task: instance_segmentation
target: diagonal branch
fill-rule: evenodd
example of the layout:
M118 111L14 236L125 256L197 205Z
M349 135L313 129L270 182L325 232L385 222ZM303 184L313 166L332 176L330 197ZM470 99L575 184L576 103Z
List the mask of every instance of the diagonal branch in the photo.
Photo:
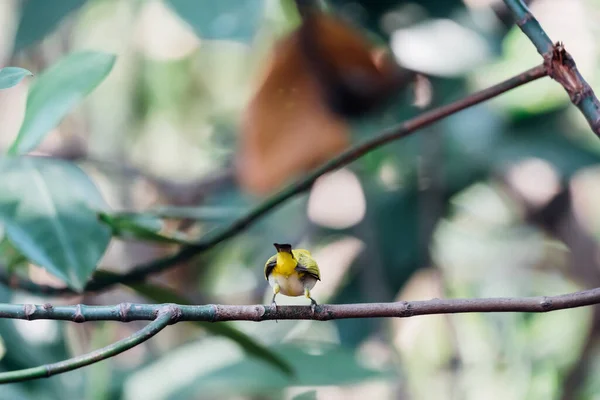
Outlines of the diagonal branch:
M537 20L529 10L523 0L503 0L506 5L512 13L518 26L528 37L537 49L538 53L542 55L550 77L560 83L567 92L571 101L582 113L595 134L600 136L600 104L592 89L579 72L572 57L565 49L563 44L559 42L554 45Z
M278 193L272 196L231 224L193 245L183 247L179 252L169 256L133 267L129 272L121 274L98 271L85 288L86 292L106 289L116 284L123 283L127 284L144 280L148 275L161 272L191 259L197 255L236 235L289 199L309 189L318 178L327 173L331 172L356 160L367 153L390 142L406 137L418 130L441 120L453 114L481 103L527 83L534 81L547 75L547 71L545 65L539 65L496 85L472 94L462 99L426 112L399 125L388 129L371 139L349 149ZM0 282L35 293L45 295L55 295L74 294L70 289L36 285L32 282L17 278L12 283L6 273L0 270Z
M167 306L161 306L154 315L153 321L143 328L126 338L105 347L84 355L59 362L21 370L0 373L0 384L11 383L49 377L84 367L117 355L138 345L151 338L167 326L175 316L175 308Z

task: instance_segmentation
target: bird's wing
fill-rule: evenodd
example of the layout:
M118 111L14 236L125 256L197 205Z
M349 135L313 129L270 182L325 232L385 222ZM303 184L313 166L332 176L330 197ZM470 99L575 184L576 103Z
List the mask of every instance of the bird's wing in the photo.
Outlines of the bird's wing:
M277 262L277 255L274 255L268 259L265 265L264 271L265 275L265 279L268 280L268 277L271 273L275 267Z
M294 249L293 252L294 254L298 253L299 254L304 254L310 256L311 256L311 252L305 249Z
M306 273L312 276L318 280L320 280L320 271L317 263L307 250L300 249L296 250L293 250L294 256L297 260L298 263L295 269L297 271Z

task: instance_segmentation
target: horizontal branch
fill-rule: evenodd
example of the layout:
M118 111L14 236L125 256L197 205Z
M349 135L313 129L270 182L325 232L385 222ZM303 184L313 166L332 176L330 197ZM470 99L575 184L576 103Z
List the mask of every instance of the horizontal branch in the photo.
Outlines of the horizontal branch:
M561 84L568 94L572 103L579 109L596 135L600 136L600 104L592 89L577 69L576 63L561 43L554 44L536 19L522 0L503 0L512 13L518 26L534 45L539 54L543 56L549 76Z
M394 317L403 318L423 315L486 312L524 312L539 313L600 304L600 288L587 290L563 295L519 298L444 299L435 299L419 301L404 301L389 303L376 303L325 305L316 306L314 313L309 306L280 306L276 308L271 305L212 305L140 304L124 303L112 306L92 306L82 305L66 306L36 305L0 304L0 319L5 318L29 320L48 319L70 321L79 323L93 321L115 321L126 322L142 320L154 320L158 312L168 306L176 311L171 323L182 321L203 321L207 322L287 320L313 320L324 321L337 319Z
M331 305L318 305L313 312L310 306L237 305L214 305L140 304L124 303L112 306L89 306L80 304L72 306L62 306L23 304L0 304L0 319L45 320L60 320L80 323L94 321L116 321L125 322L145 320L154 321L127 338L88 354L60 362L22 370L0 373L0 384L48 377L92 364L121 353L147 340L169 325L182 321L222 322L227 321L306 320L322 321L355 318L404 318L424 315L487 312L524 312L539 313L600 304L600 288L588 290L563 295L520 298L443 299L436 299L421 301L403 301L391 303L374 303Z
M21 370L0 373L0 384L11 383L49 377L66 372L81 368L117 355L138 345L151 338L167 326L176 312L169 307L163 306L155 313L151 323L128 337L105 347L94 351L90 353L59 362Z
M99 272L86 286L86 292L102 290L116 284L123 283L127 284L143 280L150 274L161 272L186 261L243 231L262 217L275 209L289 199L309 189L318 178L352 162L369 152L388 143L408 136L421 128L428 126L458 112L488 100L527 83L548 75L545 65L539 65L498 84L470 95L453 103L433 109L403 123L399 125L388 129L373 138L355 146L344 152L278 193L274 195L229 225L219 230L193 245L183 247L179 252L169 256L133 267L130 271L123 274ZM21 288L30 292L43 295L56 295L73 294L70 288L56 288L49 286L42 286L20 278L16 278L11 282L8 276L0 270L0 281L8 284L14 288Z

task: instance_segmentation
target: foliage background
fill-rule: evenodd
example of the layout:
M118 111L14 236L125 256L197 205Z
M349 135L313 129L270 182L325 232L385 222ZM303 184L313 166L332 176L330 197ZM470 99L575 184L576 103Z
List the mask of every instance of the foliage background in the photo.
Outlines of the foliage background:
M314 250L324 276L313 292L319 302L345 303L457 297L553 295L600 284L598 234L600 225L598 179L599 144L560 86L546 78L451 117L410 137L376 150L346 168L321 179L309 193L293 199L248 230L184 266L154 279L199 303L249 304L269 301L270 291L262 276L263 262L272 252L271 243L288 241ZM252 88L252 79L274 40L295 26L285 0L147 0L13 0L0 2L0 65L21 66L37 75L76 50L96 50L118 56L109 77L46 137L35 152L75 162L92 178L111 210L144 210L161 205L175 211L201 216L186 231L196 238L229 221L259 200L242 193L231 179L222 178L236 149L239 117ZM234 342L185 323L175 325L140 347L91 367L41 381L4 386L0 399L101 399L320 398L474 398L549 399L579 393L580 398L593 399L599 386L596 316L591 308L544 314L428 316L403 320L286 321L263 323L240 322L233 325L276 351L301 371L300 382L292 383L271 367L244 354ZM329 6L387 41L402 64L433 75L434 105L443 104L500 81L541 62L534 49L499 5L490 0L364 1L330 0ZM108 344L138 329L141 324L33 322L0 320L1 353L0 370L11 370L56 361ZM597 40L600 3L596 0L536 0L530 7L552 39L564 41L591 87L600 87ZM28 90L35 76L0 92L0 145L8 150L23 121ZM115 271L168 253L169 247L148 242L113 239L100 265ZM352 127L354 140L374 135L381 129L419 112L404 101ZM103 294L51 299L56 304L113 304L123 301L152 302L151 298L119 286ZM1 260L38 283L61 285L56 278L15 255L15 249L5 240L0 251ZM0 286L0 302L20 303L48 301ZM169 233L187 227L170 220L163 229ZM302 299L280 297L279 304L307 303Z

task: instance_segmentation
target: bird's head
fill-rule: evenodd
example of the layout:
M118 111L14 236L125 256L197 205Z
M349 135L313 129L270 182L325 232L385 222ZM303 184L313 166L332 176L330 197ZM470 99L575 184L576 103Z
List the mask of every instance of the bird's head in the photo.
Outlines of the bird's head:
M282 244L274 243L274 247L275 247L278 253L281 252L289 253L292 254L292 248L291 244Z

